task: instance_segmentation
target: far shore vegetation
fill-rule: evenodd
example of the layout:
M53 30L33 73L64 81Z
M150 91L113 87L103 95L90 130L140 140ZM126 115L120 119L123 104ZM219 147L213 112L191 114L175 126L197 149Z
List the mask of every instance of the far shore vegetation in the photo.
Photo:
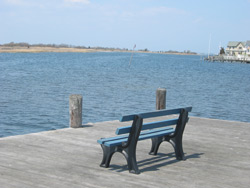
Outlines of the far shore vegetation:
M50 52L101 52L105 51L110 52L130 52L133 51L127 48L120 48L100 47L81 46L77 46L65 44L31 44L24 42L18 43L12 42L4 44L0 44L0 53L18 53L18 52L22 53L24 52L29 53ZM151 51L146 48L144 49L135 50L134 52L143 53L159 53L166 54L187 55L197 55L197 53L195 52L191 52L190 50L186 50L182 52L172 50L164 51Z

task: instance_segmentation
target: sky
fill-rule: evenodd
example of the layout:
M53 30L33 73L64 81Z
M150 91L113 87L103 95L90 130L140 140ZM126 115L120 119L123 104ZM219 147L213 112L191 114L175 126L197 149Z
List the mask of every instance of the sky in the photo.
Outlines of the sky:
M219 53L219 46L226 47L229 41L243 41L250 40L250 0L162 0L0 0L0 44L12 42L26 42L30 44L64 44L97 47L109 47L133 49L136 43L136 50L145 49L156 51L166 51L170 50L183 51L189 50L200 53Z

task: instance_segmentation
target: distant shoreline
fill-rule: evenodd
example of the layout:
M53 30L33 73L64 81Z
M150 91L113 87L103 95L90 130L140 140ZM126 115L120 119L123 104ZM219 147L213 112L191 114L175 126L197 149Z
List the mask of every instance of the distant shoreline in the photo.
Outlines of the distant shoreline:
M97 52L101 50L93 49L87 49L73 48L55 47L9 47L1 46L0 49L0 53L34 53L51 52L79 52L84 53L93 52Z
M132 50L112 49L92 48L85 48L65 47L43 47L31 46L27 47L15 46L11 47L7 46L0 46L0 53L37 53L50 52L63 53L67 52L76 53L85 53L104 52L132 52ZM183 55L199 55L196 53L192 52L188 53L184 52L161 52L147 51L137 50L133 52L136 53L149 53L164 54Z

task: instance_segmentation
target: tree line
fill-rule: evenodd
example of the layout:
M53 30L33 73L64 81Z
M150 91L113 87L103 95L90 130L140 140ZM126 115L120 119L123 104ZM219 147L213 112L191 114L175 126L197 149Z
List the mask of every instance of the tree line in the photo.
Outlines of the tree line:
M121 48L123 49L119 48L105 47L93 47L87 46L89 47L83 46L79 46L64 44L40 44L42 43L38 44L31 44L24 42L17 43L13 42L9 42L11 43L1 44L0 45L0 46L5 47L28 47L26 48L35 47L44 47L61 48L69 48L86 49L95 49L112 50L120 50L127 51L130 49L126 48Z

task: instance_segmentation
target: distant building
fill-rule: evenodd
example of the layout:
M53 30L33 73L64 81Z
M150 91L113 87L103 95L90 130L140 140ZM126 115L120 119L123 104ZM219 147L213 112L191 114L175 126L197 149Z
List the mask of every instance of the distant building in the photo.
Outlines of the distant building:
M247 50L246 49L246 44L248 44L249 46L250 48L250 46L249 43L246 42L250 42L250 41L245 42L247 43L235 41L231 41L229 42L228 43L226 50L226 54L230 56L237 56L246 55Z
M222 61L222 62L226 61L235 62L239 62L250 63L250 40L249 40L245 42L239 41L229 41L226 49L224 54L224 48L221 48L220 51L219 55L215 56L210 56L212 57L205 58L205 60L212 61Z
M245 45L247 57L248 55L250 58L250 40L248 40Z

